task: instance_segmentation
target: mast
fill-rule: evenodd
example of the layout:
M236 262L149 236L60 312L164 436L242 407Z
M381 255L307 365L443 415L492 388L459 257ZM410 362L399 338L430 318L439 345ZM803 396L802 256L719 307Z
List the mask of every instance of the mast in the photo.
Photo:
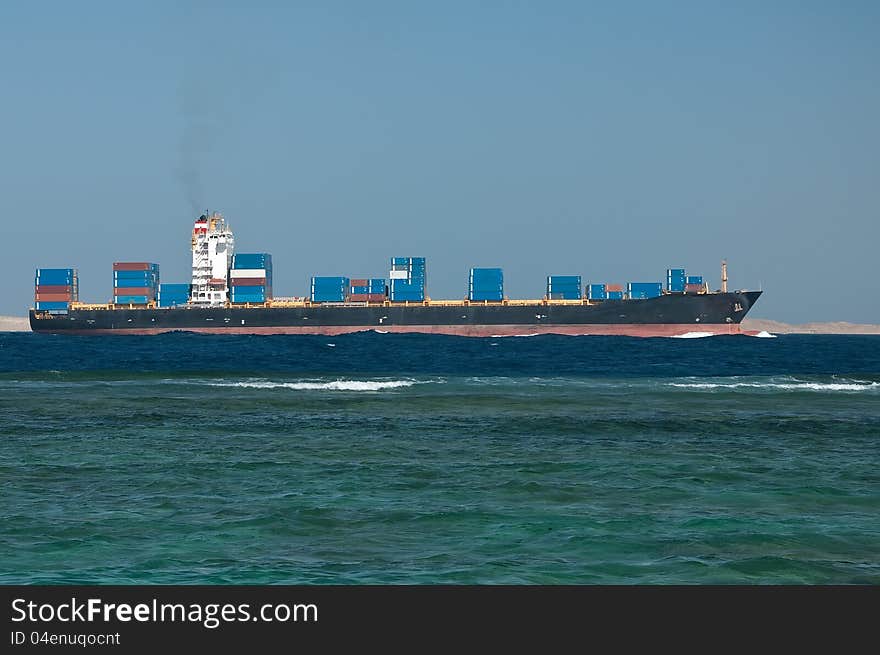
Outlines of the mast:
M721 291L725 294L727 291L727 284L728 280L727 271L727 264L726 260L722 260L721 265L721 284L722 282Z

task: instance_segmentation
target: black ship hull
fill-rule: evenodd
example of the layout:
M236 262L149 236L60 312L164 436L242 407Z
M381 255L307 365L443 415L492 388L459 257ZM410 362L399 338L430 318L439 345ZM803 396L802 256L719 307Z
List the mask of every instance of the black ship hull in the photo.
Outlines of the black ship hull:
M361 305L305 305L266 307L104 308L71 308L67 314L52 314L30 310L30 325L34 332L74 334L156 334L174 331L251 334L320 334L331 335L370 330L385 332L411 332L473 336L500 336L537 334L667 336L696 332L716 334L735 334L741 332L740 323L760 295L761 291L739 291L727 293L691 294L668 294L656 298L637 300L611 300L588 304L526 303L522 301L507 304L449 303Z

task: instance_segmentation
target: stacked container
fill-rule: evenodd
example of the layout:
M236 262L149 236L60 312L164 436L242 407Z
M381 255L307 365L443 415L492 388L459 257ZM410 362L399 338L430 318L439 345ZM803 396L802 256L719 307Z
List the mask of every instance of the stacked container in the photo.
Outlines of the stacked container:
M588 295L589 300L604 300L608 299L607 291L605 284L591 284L587 286Z
M348 300L354 302L384 302L386 295L386 287L384 278L351 278Z
M189 301L190 297L191 284L185 283L183 284L160 284L158 295L158 307L170 307L186 305Z
M229 275L230 297L231 302L237 304L250 303L261 304L272 298L272 256L267 253L242 253L233 255L232 268Z
M502 301L504 297L503 282L503 270L500 268L471 268L469 278L469 290L468 297L470 301Z
M311 277L311 302L345 302L348 298L350 294L351 283L349 277L339 276L334 277Z
M114 262L113 267L113 303L118 304L148 305L156 300L159 284L159 265L154 263L140 262Z
M424 257L393 257L391 261L391 270L389 274L390 282L390 300L394 302L421 302L425 301L426 277L426 261Z
M690 285L694 284L699 285L703 284L703 276L686 276L686 284Z
M54 269L42 269L36 269L35 278L35 309L52 313L67 313L70 303L78 301L78 271L72 268Z
M581 276L577 275L571 275L567 276L548 276L547 281L547 297L552 300L578 300L582 298L581 283Z
M630 299L644 299L658 297L662 295L662 284L659 282L638 282L632 283L633 282L627 284L627 294Z
M622 300L624 296L623 291L623 286L618 284L605 284L606 292L608 300Z
M686 282L685 269L667 269L667 290L671 292L683 292L685 287Z

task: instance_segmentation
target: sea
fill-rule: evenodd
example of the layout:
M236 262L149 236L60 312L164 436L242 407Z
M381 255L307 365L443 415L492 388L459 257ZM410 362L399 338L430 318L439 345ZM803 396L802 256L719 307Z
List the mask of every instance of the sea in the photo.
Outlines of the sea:
M880 336L772 335L658 338L544 336L479 338L369 332L340 336L224 336L175 333L156 336L57 336L15 332L0 335L0 584L26 584L880 584Z

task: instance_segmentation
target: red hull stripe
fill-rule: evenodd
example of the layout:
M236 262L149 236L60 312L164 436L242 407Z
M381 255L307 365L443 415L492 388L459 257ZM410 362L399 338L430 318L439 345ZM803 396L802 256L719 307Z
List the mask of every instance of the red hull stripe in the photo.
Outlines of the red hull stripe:
M211 334L247 334L264 335L287 334L324 335L331 336L356 332L373 331L392 333L420 333L480 337L507 336L524 336L542 334L556 334L576 336L585 335L610 335L643 337L674 336L697 333L717 335L738 334L757 334L757 331L743 331L738 324L595 324L569 325L485 325L463 326L429 325L399 326L291 326L257 327L241 326L219 327L89 329L80 330L66 329L44 331L65 334L85 334L152 335L177 331Z

